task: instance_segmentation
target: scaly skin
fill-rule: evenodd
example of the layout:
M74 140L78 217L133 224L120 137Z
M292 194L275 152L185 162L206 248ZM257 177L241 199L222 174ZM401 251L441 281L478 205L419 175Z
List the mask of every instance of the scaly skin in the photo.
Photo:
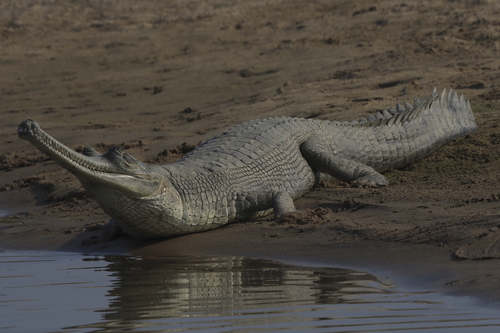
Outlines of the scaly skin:
M93 195L101 207L127 233L141 239L160 238L212 229L231 222L268 214L273 211L278 216L295 210L293 202L325 177L334 177L358 186L385 186L389 182L380 172L405 166L427 156L446 143L458 137L475 131L477 127L469 102L444 90L440 99L435 89L427 100L415 99L416 105L397 106L397 110L377 112L376 116L349 123L284 117L255 120L234 127L207 141L176 163L161 166L145 164L125 153L121 147L115 147L102 156L92 148L86 148L81 155L48 136L32 119L19 124L19 137L30 142L76 176L88 192Z

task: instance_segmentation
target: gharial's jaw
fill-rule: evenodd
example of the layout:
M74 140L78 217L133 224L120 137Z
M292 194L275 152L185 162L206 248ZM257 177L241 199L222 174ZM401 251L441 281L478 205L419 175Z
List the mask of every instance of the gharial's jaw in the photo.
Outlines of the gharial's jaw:
M33 120L26 120L18 126L18 134L20 138L28 141L41 151L50 157L60 165L76 175L84 187L95 188L101 186L107 186L131 195L142 196L149 196L159 191L162 185L162 178L156 171L154 167L141 162L129 155L123 152L122 147L113 147L108 153L101 155L92 148L86 148L83 155L67 147L53 138L41 129L39 125Z
M92 171L99 172L114 172L115 168L108 161L94 157L85 156L67 147L53 138L43 131L35 121L31 120L26 120L19 125L18 130L18 137L28 141L41 151L46 154L58 163L58 164L72 172Z

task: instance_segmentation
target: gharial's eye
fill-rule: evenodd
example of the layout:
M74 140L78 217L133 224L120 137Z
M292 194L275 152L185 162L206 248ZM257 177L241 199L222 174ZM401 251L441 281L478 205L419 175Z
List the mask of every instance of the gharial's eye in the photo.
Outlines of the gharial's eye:
M122 155L124 150L122 146L114 146L112 149L114 153L119 154L117 155Z
M126 153L125 154L124 152L123 157L125 161L126 162L132 164L132 163L136 163L138 161L135 158Z

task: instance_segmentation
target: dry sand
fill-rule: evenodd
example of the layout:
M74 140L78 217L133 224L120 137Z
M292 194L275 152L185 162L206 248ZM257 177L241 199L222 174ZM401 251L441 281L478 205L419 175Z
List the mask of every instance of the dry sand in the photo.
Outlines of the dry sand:
M339 264L360 268L386 271L419 285L459 294L475 295L500 303L500 269L498 259L478 260L500 257L499 160L500 152L499 112L500 100L500 2L495 0L415 1L221 1L65 1L7 0L0 3L1 138L0 153L0 249L59 250L89 252L133 252L152 257L175 253L244 255ZM16 126L25 119L34 119L50 134L76 151L90 145L104 152L113 145L123 145L131 155L152 163L173 162L193 146L238 123L261 117L294 116L333 120L352 120L399 103L428 96L433 88L452 88L470 99L480 130L449 144L430 157L403 170L387 171L391 186L378 189L351 188L341 181L314 189L295 203L302 211L277 222L270 218L233 224L221 229L157 242L138 242L126 236L108 243L92 244L108 218L84 191L74 177L41 154L27 142L17 139Z

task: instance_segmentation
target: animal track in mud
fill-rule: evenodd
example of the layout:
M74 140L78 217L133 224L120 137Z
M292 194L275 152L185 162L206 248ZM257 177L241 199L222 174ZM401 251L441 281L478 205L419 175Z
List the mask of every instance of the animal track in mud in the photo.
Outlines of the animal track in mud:
M27 178L23 178L15 180L12 182L1 187L0 186L0 191L7 191L19 188L27 187L38 182L41 178L37 177L29 177Z
M114 128L118 126L115 124L108 124L94 123L90 123L90 122L86 125L80 126L80 128L85 130L92 129L103 129Z
M485 198L483 197L479 198L477 197L466 199L461 202L451 206L450 208L454 208L461 207L468 205L479 203L495 202L500 201L500 194L493 194L489 197Z
M311 209L302 210L289 213L282 216L275 224L282 225L313 225L322 224L328 221L331 217L333 213L331 210L324 208L319 207L313 210Z
M23 153L9 153L0 155L0 170L7 171L11 171L16 168L34 165L41 162L45 162L51 160L45 155L40 153L40 154L31 155Z
M125 149L137 148L141 148L145 145L144 144L141 139L136 141L132 141L127 143L123 142L119 144L101 142L94 145L94 147L98 148L102 148L107 151L108 150L113 147L118 145L119 146L123 147ZM81 145L74 147L75 152L82 153L85 147Z
M176 120L177 120L189 123L200 120L208 118L218 114L218 112L205 113L201 113L203 112L197 110L196 108L189 107L179 112L182 114L178 116L177 115Z
M157 156L146 160L146 163L153 163L162 164L172 162L173 158L178 158L190 152L196 148L200 143L196 144L198 145L189 144L185 142L172 149L166 149L157 154Z
M239 75L244 78L252 77L257 76L261 76L265 75L272 74L279 72L280 71L276 69L272 69L264 71L258 71L251 69L246 69L238 72Z

